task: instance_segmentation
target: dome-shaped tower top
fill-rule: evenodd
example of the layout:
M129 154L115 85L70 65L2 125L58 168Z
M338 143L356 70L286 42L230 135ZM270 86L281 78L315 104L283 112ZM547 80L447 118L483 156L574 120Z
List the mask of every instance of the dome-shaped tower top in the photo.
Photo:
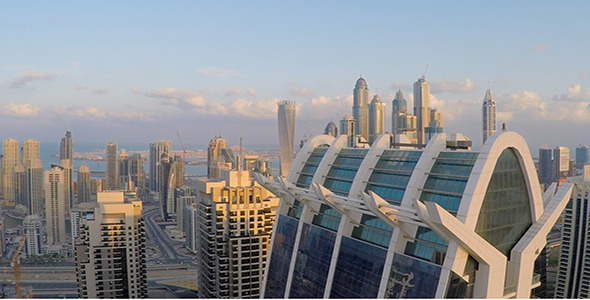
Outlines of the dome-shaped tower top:
M355 88L356 87L358 88L363 87L367 87L367 83L364 78L360 77L356 82Z
M380 97L376 94L375 94L373 98L372 103L381 103Z

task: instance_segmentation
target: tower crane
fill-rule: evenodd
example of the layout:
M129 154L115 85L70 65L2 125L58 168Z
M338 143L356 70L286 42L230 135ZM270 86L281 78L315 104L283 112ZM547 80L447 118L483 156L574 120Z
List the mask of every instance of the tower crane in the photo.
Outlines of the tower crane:
M18 247L14 252L13 257L11 261L11 265L13 268L14 275L15 281L15 286L16 298L22 298L21 286L20 277L20 268L19 255L26 241L27 236L25 235L22 239Z
M182 148L183 154L183 164L186 164L186 148L183 143L179 131L176 131L177 134Z

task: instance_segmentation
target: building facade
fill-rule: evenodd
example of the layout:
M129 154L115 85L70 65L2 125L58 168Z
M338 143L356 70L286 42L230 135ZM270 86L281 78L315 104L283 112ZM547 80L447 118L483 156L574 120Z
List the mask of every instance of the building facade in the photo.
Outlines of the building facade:
M16 188L14 175L16 166L19 164L18 153L18 142L14 139L8 139L3 142L2 169L2 196L3 194L2 206L15 206L15 190Z
M235 170L224 170L221 179L204 179L199 181L197 187L197 203L193 206L187 206L187 224L193 224L195 213L197 226L193 236L192 229L187 231L187 241L189 248L195 246L200 263L198 273L198 284L199 296L203 298L259 298L270 237L278 200L265 189L251 181L249 177L249 171Z
M35 214L26 216L23 221L23 225L24 233L27 239L25 243L25 247L24 251L28 257L33 256L41 255L42 248L43 234L42 226L43 222L42 218Z
M278 105L278 122L279 144L280 166L280 174L287 174L290 168L293 155L296 109L296 105L294 101L281 101Z
M513 132L506 132L491 137L479 152L470 150L468 141L460 140L460 134L448 138L445 134L435 135L423 149L406 147L393 149L388 135L381 135L370 148L348 148L345 135L336 139L323 135L310 140L293 162L293 168L286 178L274 182L256 175L258 182L281 199L273 232L263 289L265 298L496 298L529 298L533 289L540 286L539 268L534 264L546 244L546 236L566 205L572 186L566 182L558 188L555 183L542 195L528 146L521 136Z
M45 171L45 184L44 188L45 194L45 215L46 221L47 243L49 245L53 245L66 243L66 224L65 220L66 214L66 202L65 173L64 168L57 166L53 166L51 170Z
M483 100L482 109L482 144L493 134L496 132L496 107L495 102L492 97L490 89L487 89L486 93Z
M96 205L92 210L81 211L80 232L75 241L76 268L79 298L147 298L147 272L145 252L146 233L141 213L142 205L140 200L126 198L122 191L98 192Z
M385 132L385 105L380 99L378 95L374 95L373 99L369 105L368 109L369 115L368 113L369 119L369 134L368 141L371 145L377 137Z
M582 169L584 165L588 164L590 161L590 148L586 145L579 145L576 149L575 163L575 167L579 169Z
M355 87L353 90L353 102L352 115L355 121L356 126L355 131L357 134L363 136L364 140L369 140L369 119L368 114L369 92L368 86L366 80L361 77L356 81ZM286 174L282 175L285 176Z
M78 203L90 202L91 191L91 187L90 170L88 166L84 164L79 166L77 176L77 199Z
M149 174L149 178L150 182L149 186L152 191L157 192L159 191L158 174L158 167L161 159L164 155L166 157L171 155L171 141L165 140L160 140L150 144L149 161L150 165Z
M414 106L414 114L417 118L417 125L416 129L417 135L417 140L418 144L426 144L428 141L426 137L426 129L429 125L430 121L430 100L429 83L425 79L425 77L421 77L415 82L413 86Z
M118 178L119 180L118 171L118 147L116 143L106 143L105 152L105 190L114 190L118 189Z

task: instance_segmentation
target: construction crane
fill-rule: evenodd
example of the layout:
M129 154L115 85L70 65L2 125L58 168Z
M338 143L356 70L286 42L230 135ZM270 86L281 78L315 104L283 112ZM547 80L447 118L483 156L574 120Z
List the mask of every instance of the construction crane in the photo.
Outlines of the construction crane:
M176 131L177 134L183 151L183 164L186 164L186 148L183 143L179 131Z
M26 234L22 239L18 247L14 252L13 257L11 261L11 265L13 268L14 275L15 281L15 286L16 298L22 298L21 286L20 277L20 270L19 255L26 241Z

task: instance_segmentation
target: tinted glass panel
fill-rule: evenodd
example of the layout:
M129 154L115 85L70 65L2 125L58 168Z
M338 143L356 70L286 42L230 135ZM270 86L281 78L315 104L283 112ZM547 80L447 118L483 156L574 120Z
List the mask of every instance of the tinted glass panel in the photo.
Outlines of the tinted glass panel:
M387 251L386 249L347 237L343 237L342 240L335 272L333 282L330 298L376 298L377 296Z
M395 252L392 267L388 283L385 298L434 298L435 296L442 267L407 256Z
M289 298L323 298L328 273L330 266L336 235L334 232L329 231L304 223L302 231L291 288Z
M296 186L306 188L308 188L314 175L321 160L327 151L329 147L318 147L315 148L303 167L299 177L297 181Z
M359 239L387 248L389 247L389 243L391 238L392 230L387 224L377 217L369 215L363 215L361 219L361 225L354 227L353 230L352 236Z
M314 216L312 223L319 226L335 231L337 231L340 223L341 215L325 203L320 206L320 212Z
M531 211L527 187L519 162L514 150L506 148L500 156L492 174L479 215L475 231L478 234L506 256L509 256L510 251L515 244L532 224Z
M347 196L355 176L361 163L369 149L352 149L346 148L341 150L334 162L324 182L324 186L336 194L340 195Z
M382 154L373 171L368 181L365 192L372 191L390 203L396 205L400 205L409 179L422 152L418 151L392 150L385 150Z
M267 276L268 277L265 292L265 298L283 298L287 282L288 273L293 251L294 244L297 230L298 222L296 219L283 215L278 215L276 232L272 233L276 235L272 249L272 257L271 255L269 270Z

